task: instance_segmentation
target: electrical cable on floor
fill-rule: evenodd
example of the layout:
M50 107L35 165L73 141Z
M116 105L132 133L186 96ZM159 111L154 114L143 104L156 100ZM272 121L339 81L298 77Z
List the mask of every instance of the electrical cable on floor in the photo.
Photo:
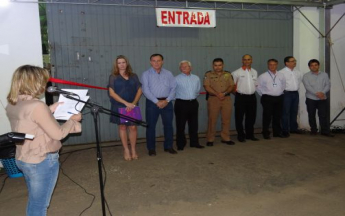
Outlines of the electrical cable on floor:
M78 215L80 216L92 206L94 202L96 196L95 195L88 192L87 191L85 188L75 181L69 176L65 173L62 167L63 163L74 153L72 151L62 162L61 160L60 167L61 173L65 176L71 181L83 190L84 190L84 192L88 195L92 197L92 200L89 206L88 206Z
M7 175L3 181L2 185L0 189L0 195L5 185L6 180L10 177L8 176Z

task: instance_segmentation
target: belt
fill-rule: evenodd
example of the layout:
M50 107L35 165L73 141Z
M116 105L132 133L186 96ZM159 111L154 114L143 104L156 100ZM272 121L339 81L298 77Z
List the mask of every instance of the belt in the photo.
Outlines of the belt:
M280 97L284 95L284 94L276 96L272 95L264 94L262 96L275 97Z
M230 93L227 94L223 96L230 96ZM211 96L217 96L215 95L208 95Z
M157 100L166 100L168 98L166 97L160 97L162 98L157 98Z
M298 91L290 91L284 90L284 93L298 93Z
M237 92L236 91L236 95L247 96L251 96L255 95L255 93L251 94L244 94Z
M190 102L196 101L196 99L185 100L183 99L176 99L176 101Z

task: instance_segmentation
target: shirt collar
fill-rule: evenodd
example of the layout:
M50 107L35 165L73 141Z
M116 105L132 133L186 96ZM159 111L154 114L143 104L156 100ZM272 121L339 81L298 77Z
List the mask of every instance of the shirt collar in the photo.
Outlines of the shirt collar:
M163 67L161 69L159 73L157 73L155 69L152 67L151 66L151 71L156 74L161 74L163 71L164 70Z
M278 73L278 72L277 70L275 74L269 70L268 71L269 73L276 76Z
M292 72L295 70L293 69L294 70L289 69L291 68L285 67L286 70Z
M251 69L250 65L249 67L243 66L242 67L243 70L247 70L250 71Z
M189 77L193 74L191 73L188 75L187 75L181 72L182 75L185 76Z

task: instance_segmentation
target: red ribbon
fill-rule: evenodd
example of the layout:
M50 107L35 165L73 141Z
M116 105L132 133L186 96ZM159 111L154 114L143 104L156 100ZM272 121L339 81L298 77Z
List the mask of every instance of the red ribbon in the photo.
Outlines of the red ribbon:
M101 87L89 85L84 84L75 82L68 81L55 78L50 78L49 81L51 82L63 84L72 85L86 87L93 88L97 89L108 90L108 88ZM200 94L206 94L206 92L200 92Z
M49 81L56 83L66 84L68 85L72 85L86 87L93 88L97 89L108 90L108 88L101 87L89 85L84 84L75 82L68 81L55 78L50 78Z

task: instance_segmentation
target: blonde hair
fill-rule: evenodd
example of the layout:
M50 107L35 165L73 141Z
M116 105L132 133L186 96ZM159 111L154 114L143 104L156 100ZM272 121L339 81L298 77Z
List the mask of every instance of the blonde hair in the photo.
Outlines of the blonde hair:
M123 59L125 60L127 65L125 73L127 76L131 76L133 75L133 71L128 59L124 55L120 55L114 60L113 67L113 72L111 72L115 75L120 75L119 70L117 63L117 62L119 59Z
M42 94L45 90L46 85L50 77L49 72L45 69L38 67L30 65L23 65L16 69L13 75L11 85L10 91L7 97L8 102L14 106L17 102L19 95L29 95L33 97L37 97Z

